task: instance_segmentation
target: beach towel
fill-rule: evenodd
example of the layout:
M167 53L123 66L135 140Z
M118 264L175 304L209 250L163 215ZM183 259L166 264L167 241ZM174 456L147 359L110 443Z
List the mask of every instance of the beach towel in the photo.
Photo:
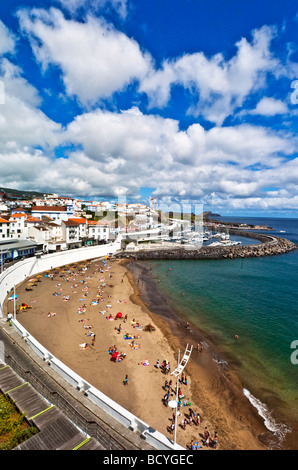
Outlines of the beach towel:
M149 360L145 360L140 362L137 364L145 366L149 366L150 364Z

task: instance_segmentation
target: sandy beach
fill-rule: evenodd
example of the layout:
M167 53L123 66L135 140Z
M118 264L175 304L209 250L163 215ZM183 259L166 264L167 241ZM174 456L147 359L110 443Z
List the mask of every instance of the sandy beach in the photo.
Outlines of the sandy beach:
M87 381L161 433L173 438L171 427L173 410L162 401L168 390L164 389L165 381L173 381L169 399L173 399L175 394L176 378L156 367L156 360L169 362L172 372L177 365L179 349L182 357L187 343L193 344L194 349L184 372L187 377L187 384L181 382L179 386L183 395L177 429L177 443L188 449L192 440L199 443L201 449L214 450L202 444L206 425L210 433L211 443L215 432L218 432L218 449L253 450L266 449L259 438L266 430L261 419L243 394L241 384L231 371L221 371L207 351L197 351L197 336L190 337L186 325L178 323L174 315L168 318L148 307L148 295L154 296L154 292L148 292L145 279L139 280L137 270L127 268L127 262L97 259L90 262L77 263L44 273L17 286L18 306L24 303L33 308L18 313L17 318L24 327L53 354ZM113 346L124 358L120 361L113 361L109 350ZM200 424L190 423L189 408L200 417ZM153 331L146 331L149 324L153 325ZM185 418L187 422L185 430L182 425ZM6 300L5 307L12 308ZM129 380L125 386L126 375Z

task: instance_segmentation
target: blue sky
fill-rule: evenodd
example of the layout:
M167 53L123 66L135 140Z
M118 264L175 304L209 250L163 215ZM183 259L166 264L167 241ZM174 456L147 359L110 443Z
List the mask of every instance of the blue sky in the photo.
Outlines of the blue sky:
M11 1L0 5L0 77L3 91L0 104L0 186L21 189L31 189L90 199L126 197L130 201L146 201L151 193L168 205L175 202L195 205L224 214L298 216L298 170L297 147L298 75L298 7L295 1L177 0L95 0Z

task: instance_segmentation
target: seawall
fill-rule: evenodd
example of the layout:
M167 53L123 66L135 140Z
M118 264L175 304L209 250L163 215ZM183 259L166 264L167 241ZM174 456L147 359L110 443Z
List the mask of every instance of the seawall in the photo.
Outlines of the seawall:
M226 259L268 256L276 255L286 253L294 250L298 248L296 244L286 239L261 233L249 232L237 230L233 231L231 229L230 233L236 234L242 237L251 238L259 240L262 243L255 245L212 246L203 246L195 248L186 247L182 245L171 248L156 247L148 248L144 250L140 249L135 251L125 251L117 252L114 256L118 258L127 259L145 260L156 259Z

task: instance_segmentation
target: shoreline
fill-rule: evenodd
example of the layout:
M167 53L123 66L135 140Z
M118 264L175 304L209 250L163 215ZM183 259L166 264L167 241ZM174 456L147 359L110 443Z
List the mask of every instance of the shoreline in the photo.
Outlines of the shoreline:
M78 374L113 400L171 439L173 438L168 429L173 411L162 403L164 381L174 377L167 376L154 366L157 359L171 361L171 370L175 369L177 362L177 349L184 351L185 343L191 339L185 335L185 328L177 328L177 319L174 312L170 311L167 316L161 315L157 308L159 302L158 293L148 272L146 285L151 297L151 305L148 306L144 288L138 285L136 274L127 260L108 260L110 271L100 275L98 270L103 260L92 260L92 262L79 263L54 270L54 279L44 276L36 285L31 293L26 291L27 280L17 288L20 302L32 303L32 309L18 313L17 318L27 330L53 354ZM208 352L200 353L194 350L185 371L189 379L188 385L181 384L182 391L192 408L202 416L200 426L188 425L185 431L181 428L181 417L188 417L188 408L181 407L177 430L177 442L187 449L192 439L202 444L203 429L207 425L212 435L216 429L219 435L219 449L251 450L268 449L259 438L267 431L260 417L243 394L240 385L232 372L225 374L219 370ZM106 315L111 311L114 317L118 310L128 315L128 323L121 323L122 331L120 335L116 330L120 322L108 322ZM128 355L121 364L111 362L108 350L112 344ZM128 341L124 341L122 333L138 333L139 350L132 350ZM138 319L143 326L152 323L156 330L152 332L134 330L131 318ZM81 327L85 320L91 323L96 335L96 343L92 346L86 330ZM86 313L78 315L78 307L83 299L87 303ZM105 306L108 301L113 307L101 316L99 309ZM106 302L95 307L91 302L95 297ZM87 350L80 350L79 345L85 341L89 343ZM143 367L140 361L150 359L150 367ZM130 377L128 386L124 386L123 382L126 374ZM53 296L53 290L60 290L61 296ZM68 293L69 300L64 303L62 297ZM49 311L55 312L55 316L48 316ZM152 302L152 297L155 297L155 308ZM7 310L9 306L7 299L5 305ZM142 295L138 295L141 289Z
M255 446L242 447L246 450L268 450L266 443L266 436L269 432L257 411L243 394L243 387L236 373L232 370L228 370L225 365L221 366L222 353L218 351L211 338L201 330L192 327L188 330L185 326L185 322L177 312L167 305L166 300L156 284L147 268L143 266L143 261L127 260L121 260L127 269L127 274L135 290L134 296L131 300L140 304L162 331L174 351L183 351L188 343L193 345L193 350L187 367L190 378L192 399L196 401L198 396L205 416L212 407L209 403L215 390L220 405L217 411L212 410L210 415L220 416L217 421L224 421L225 418L219 415L224 411L223 415L229 420L235 421L234 426L240 425L237 433L239 437L242 432L252 434L252 440L256 439ZM204 344L208 343L207 349L200 353L194 346L200 342ZM241 449L242 445L237 442L234 447L229 445L227 449ZM202 383L210 385L210 395L207 389L202 391ZM219 358L219 363L215 362L214 358ZM143 296L136 295L139 290ZM210 418L210 422L214 421L214 416ZM141 280L138 285L137 278Z

